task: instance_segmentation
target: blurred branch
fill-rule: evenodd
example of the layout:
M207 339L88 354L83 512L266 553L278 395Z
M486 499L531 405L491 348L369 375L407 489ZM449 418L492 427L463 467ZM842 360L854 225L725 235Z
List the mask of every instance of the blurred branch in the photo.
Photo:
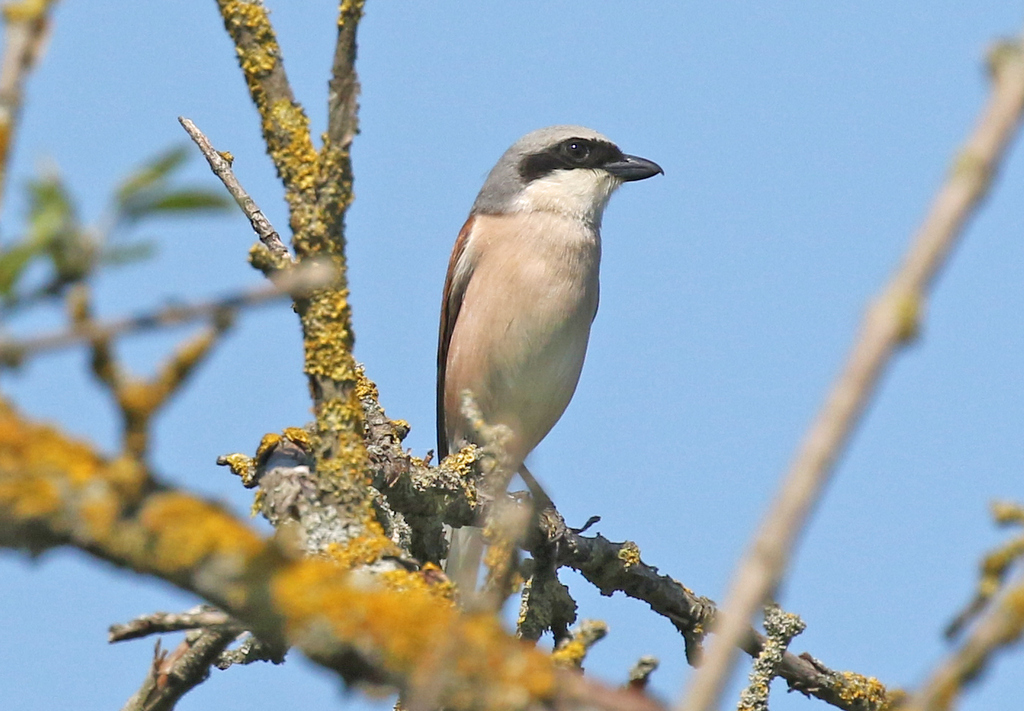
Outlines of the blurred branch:
M968 140L955 159L951 173L939 191L899 270L866 313L857 341L818 416L809 429L770 508L735 573L724 606L725 613L716 628L717 636L678 707L681 711L707 711L715 707L735 661L735 647L747 633L750 617L775 591L783 575L794 544L830 476L838 458L895 352L915 339L929 289L977 205L986 194L1008 150L1024 109L1024 44L1019 40L1000 44L989 56L994 91Z
M956 618L946 631L947 637L956 637L969 625L973 625L959 648L937 667L918 693L910 698L905 708L909 711L943 711L952 707L963 686L980 675L995 652L1020 640L1024 629L1024 581L1018 581L1009 587L1005 586L1005 579L1012 566L1024 556L1024 539L1019 535L985 556L981 565L981 574L976 594L970 604ZM1024 525L1024 506L1007 502L993 503L993 515L999 525Z
M180 388L186 380L205 358L233 323L234 311L223 310L214 316L210 325L199 333L179 343L154 377L145 380L131 376L115 356L110 337L99 337L92 340L91 369L96 377L111 393L121 412L123 424L123 444L125 453L140 461L144 460L148 452L152 419L159 410ZM69 296L74 328L87 331L93 322L88 286L79 283Z
M651 675L656 671L661 662L654 656L645 655L640 658L631 669L628 676L627 688L635 691L642 692L647 688Z
M982 612L998 592L1002 589L1005 578L1014 563L1024 558L1024 535L1020 535L986 555L981 564L980 576L975 596L966 608L958 614L945 631L946 638L954 638ZM1024 525L1024 506L1007 502L998 502L992 505L993 515L999 525Z
M292 259L289 251L272 225L260 209L240 184L233 172L230 158L215 150L208 138L192 121L184 117L179 117L179 121L185 130L196 144L208 162L213 172L222 182L250 222L254 231L276 260L282 263L291 263Z
M984 671L994 653L1003 648L1019 642L1024 632L1024 581L1020 581L1005 590L995 601L991 602L988 609L973 626L957 650L937 666L920 691L899 707L901 711L945 711L953 707L965 684L974 680Z
M90 322L70 329L19 339L8 338L0 339L0 362L10 365L22 362L25 358L47 351L60 350L95 341L108 341L114 338L204 320L213 321L230 315L239 309L258 306L318 287L333 277L333 272L328 268L311 265L277 277L273 285L264 285L210 301L183 305L171 305L151 312L116 320Z
M440 700L447 709L489 711L508 708L565 710L660 711L664 707L633 693L614 690L554 666L550 657L508 635L493 615L462 615L430 577L400 565L377 568L377 576L353 575L351 569L357 562L377 559L376 538L355 539L318 557L296 558L287 546L288 526L280 527L276 539L263 539L246 524L221 507L149 480L143 467L125 457L113 461L99 456L86 444L29 421L5 405L0 408L0 546L37 552L58 546L72 546L117 565L167 581L214 604L272 646L295 645L311 659L351 683L388 684L407 690L429 669L443 646L455 642L450 684L443 687ZM199 665L205 674L211 659L217 659L229 641L214 631ZM162 659L157 673L168 670ZM161 673L150 675L159 686Z
M5 4L2 11L5 23L4 50L0 71L0 205L3 200L9 160L23 101L24 85L28 75L43 54L50 29L50 13L56 0L21 0Z

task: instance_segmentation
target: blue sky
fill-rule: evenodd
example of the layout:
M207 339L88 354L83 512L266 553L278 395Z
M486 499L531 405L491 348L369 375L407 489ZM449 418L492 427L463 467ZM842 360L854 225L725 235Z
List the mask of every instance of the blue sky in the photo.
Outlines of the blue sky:
M555 123L584 123L664 167L666 176L622 187L605 213L601 304L577 397L530 463L572 525L600 514L600 533L637 542L646 560L700 593L721 599L731 569L852 340L864 304L890 274L988 92L982 58L992 39L1021 31L1022 7L1014 2L707 3L517 2L434 3L370 1L360 32L361 128L354 150L357 200L347 219L358 357L378 383L387 412L414 425L407 444L420 454L433 447L433 388L437 314L448 251L487 172L508 144L531 129ZM1007 535L991 525L987 507L994 498L1024 500L1024 328L1024 154L1019 141L989 199L936 287L919 342L896 359L803 539L782 592L782 604L809 624L792 648L896 686L917 685L947 650L940 631L972 593L978 560ZM20 233L24 212L23 185L43 159L58 164L87 220L99 217L117 181L146 157L186 139L175 117L192 117L219 149L234 153L236 174L282 232L287 216L230 44L211 1L60 3L49 54L31 81L0 227L6 240ZM48 554L35 563L0 551L0 687L9 710L118 708L137 686L152 656L150 641L106 645L105 626L155 609L185 609L194 600L162 584L108 568L71 551ZM169 480L247 511L251 495L213 461L222 453L253 450L262 433L309 420L296 319L284 305L249 313L157 423L156 462ZM241 214L211 219L152 223L141 234L160 239L157 259L103 276L96 295L100 313L114 317L177 300L199 300L261 281L244 259L253 237ZM562 572L586 617L605 619L612 631L587 660L590 671L615 682L642 653L660 656L656 692L673 699L689 674L675 630L636 600L602 598L574 575ZM1 383L26 412L112 448L118 425L102 392L88 381L82 352L43 357ZM296 657L282 668L252 667L218 673L179 708L334 707L349 704L333 680ZM321 132L335 20L333 3L270 2L293 87ZM1015 708L1024 693L1020 651L1001 657L962 709ZM184 331L125 342L125 360L148 373ZM58 313L10 323L16 334L61 325ZM775 711L821 706L776 688ZM187 177L215 185L197 154Z

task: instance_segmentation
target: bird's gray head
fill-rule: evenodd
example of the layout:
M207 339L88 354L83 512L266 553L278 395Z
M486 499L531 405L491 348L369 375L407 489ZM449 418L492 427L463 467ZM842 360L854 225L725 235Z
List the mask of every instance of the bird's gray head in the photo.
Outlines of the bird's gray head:
M503 155L491 171L473 206L473 214L503 214L526 211L544 211L562 213L600 225L602 213L612 192L623 182L645 179L664 172L655 162L625 154L605 136L582 126L561 125L536 130L519 139Z

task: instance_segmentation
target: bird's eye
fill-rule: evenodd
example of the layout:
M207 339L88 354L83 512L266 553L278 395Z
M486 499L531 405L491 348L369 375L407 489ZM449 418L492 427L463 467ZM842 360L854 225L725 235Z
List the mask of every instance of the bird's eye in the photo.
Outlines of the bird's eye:
M582 141L570 141L562 145L566 155L574 162L581 162L587 159L590 153L590 146L586 143Z

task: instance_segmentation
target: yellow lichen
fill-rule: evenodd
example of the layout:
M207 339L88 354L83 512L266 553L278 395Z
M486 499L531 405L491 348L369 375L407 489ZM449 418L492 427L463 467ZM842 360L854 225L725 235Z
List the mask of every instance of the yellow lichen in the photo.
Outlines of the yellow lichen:
M582 640L576 639L564 644L554 651L551 656L553 661L558 665L567 668L577 668L581 666L586 656L587 648Z
M174 571L190 568L211 555L234 556L249 558L263 549L263 542L255 533L217 506L180 493L165 493L151 496L138 516L141 524L152 536L152 558L154 567L161 570Z
M357 379L354 360L351 354L353 339L351 328L351 316L347 290L341 289L334 290L322 289L314 293L302 316L305 353L305 372L310 375L325 376L337 382L352 382L354 387Z
M351 569L377 562L385 555L398 556L402 551L389 539L384 536L378 525L370 525L368 534L357 538L343 545L337 544L331 544L327 549L326 554L344 569Z
M234 475L239 476L242 480L243 484L247 486L254 481L255 474L255 460L241 453L233 453L220 457L219 462L226 464Z
M325 560L305 560L292 565L275 576L271 588L274 601L286 621L291 638L301 643L304 633L314 631L325 622L339 640L370 652L391 672L413 679L419 670L426 671L439 654L451 654L453 679L457 688L490 688L494 693L479 706L493 708L546 698L554 689L554 671L549 659L536 650L509 637L493 615L460 615L449 602L421 589L405 587L400 591L385 589L368 589L348 583L344 572ZM455 698L452 705L458 705L467 699Z
M2 8L3 17L6 22L30 22L35 21L43 17L46 12L55 0L22 0L18 2L5 3Z
M15 518L26 519L44 516L52 513L59 508L61 501L60 491L56 483L48 479L37 476L27 476L20 479L0 480L0 506L7 507Z
M270 72L276 64L280 51L265 8L260 3L230 0L222 0L219 4L228 30L235 39L241 67L248 80L253 81L255 77ZM253 41L243 48L238 41L241 30L250 35Z
M140 495L147 478L145 470L136 462L124 457L110 461L101 457L87 444L70 438L53 427L31 423L22 419L9 407L5 405L0 410L0 505L7 509L8 514L20 519L43 517L56 513L62 506L78 504L85 527L90 535L99 535L105 532L120 509L120 498L131 502ZM84 503L73 498L87 491Z
M307 451L312 449L312 443L308 431L300 427L288 427L283 430L282 434L290 441L300 446Z
M80 507L80 514L90 538L97 540L105 539L113 533L115 525L119 519L122 509L117 499L110 496L93 496L87 498Z
M888 699L886 687L877 679L852 672L844 671L837 674L842 683L837 685L836 691L841 698L848 703L861 702L867 702L869 708L882 708Z
M375 383L366 376L365 369L362 365L357 365L355 370L356 380L356 397L361 400L366 399L379 400L379 392Z
M262 437L257 449L255 459L258 462L263 462L270 453L281 441L281 436L276 433L267 433Z
M640 551L636 543L630 541L626 541L619 550L617 556L624 564L627 569L639 563L641 559Z

